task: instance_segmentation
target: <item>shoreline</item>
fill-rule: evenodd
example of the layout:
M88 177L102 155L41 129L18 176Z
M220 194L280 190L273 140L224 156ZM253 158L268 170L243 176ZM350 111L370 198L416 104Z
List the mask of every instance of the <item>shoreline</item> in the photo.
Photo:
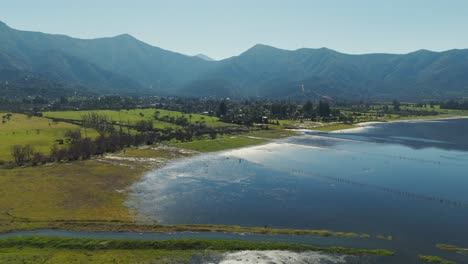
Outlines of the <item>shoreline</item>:
M381 121L369 121L352 124L357 127L342 129L341 129L329 131L327 132L333 133L339 133L348 132L354 130L359 130L368 128L372 125L374 124L395 123L408 123L413 122L417 123L422 122L428 122L439 121L457 119L468 119L468 116L458 116L442 117L438 117L434 116L434 118L420 119L401 119L397 120ZM312 130L313 131L319 131L321 130L306 129L302 129L300 130L308 131ZM320 131L325 133L326 133L326 131Z

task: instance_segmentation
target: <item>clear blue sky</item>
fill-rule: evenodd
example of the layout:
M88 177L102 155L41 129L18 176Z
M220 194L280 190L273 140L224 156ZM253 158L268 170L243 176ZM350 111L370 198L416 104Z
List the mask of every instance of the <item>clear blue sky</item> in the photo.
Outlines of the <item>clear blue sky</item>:
M155 46L191 55L202 53L218 59L224 58L239 54L257 43L261 43L287 49L328 47L342 52L355 54L380 52L393 53L405 53L420 49L426 49L438 51L456 48L468 48L468 0L325 0L321 1L307 0L168 0L40 0L10 0L1 2L0 11L0 20L17 29L63 34L81 38L93 38L128 33L143 41Z

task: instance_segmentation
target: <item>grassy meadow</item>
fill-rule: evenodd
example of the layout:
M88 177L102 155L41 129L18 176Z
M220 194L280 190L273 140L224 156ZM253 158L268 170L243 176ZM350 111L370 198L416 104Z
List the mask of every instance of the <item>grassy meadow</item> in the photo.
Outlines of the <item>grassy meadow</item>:
M213 117L197 114L182 114L181 112L158 109L132 109L130 110L97 110L75 111L43 112L44 117L78 120L82 120L82 116L92 112L98 113L106 116L113 121L134 124L142 120L153 120L155 128L160 128L162 129L168 127L177 128L178 126L174 124L158 120L154 120L154 112L159 111L159 117L167 116L174 117L184 116L192 123L204 121L208 127L222 127L231 125L219 121L218 117Z
M31 116L31 117L21 114L13 113L10 119L0 123L0 160L7 161L12 160L11 155L11 150L14 145L30 145L37 151L47 154L49 153L51 147L56 143L55 140L64 139L64 134L70 130L80 130L84 136L85 131L78 126L69 123L59 122L54 122L51 120L46 118ZM98 135L97 132L91 129L87 129L86 132L89 137L94 137ZM6 115L6 113L0 113L0 117Z
M77 162L56 164L37 167L21 168L0 171L0 219L7 220L19 220L24 219L38 221L51 221L59 219L68 220L111 220L115 219L122 220L132 220L129 210L123 204L126 198L125 191L144 172L137 166L117 166L110 162L95 160Z
M15 230L27 230L51 226L47 222L86 221L110 221L133 222L133 213L124 204L127 198L127 190L135 182L148 170L162 165L161 161L186 156L191 154L174 149L164 148L129 148L123 152L83 161L56 163L34 167L7 169L0 169L0 232ZM153 160L158 158L159 162Z

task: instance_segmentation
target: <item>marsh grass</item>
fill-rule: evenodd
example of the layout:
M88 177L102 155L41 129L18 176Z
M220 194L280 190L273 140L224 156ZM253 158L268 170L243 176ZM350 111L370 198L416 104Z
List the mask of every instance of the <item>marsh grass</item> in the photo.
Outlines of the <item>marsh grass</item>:
M427 255L419 255L419 259L425 262L432 263L449 264L456 264L456 262L451 261L443 259L443 258L437 256Z
M442 250L449 251L460 252L464 253L468 253L468 248L464 248L452 245L444 244L437 244L436 247Z
M36 227L44 227L39 221L74 220L106 220L129 221L133 220L133 214L124 204L127 198L127 192L130 186L135 182L150 168L155 168L164 164L147 159L167 160L190 155L177 149L171 149L164 147L157 147L144 149L136 148L112 155L125 160L116 160L104 157L95 158L91 160L57 163L34 167L7 169L0 169L0 232L12 229L30 229Z
M23 237L16 237L0 239L0 248L46 248L76 250L175 250L212 250L229 251L252 250L277 250L300 251L319 251L342 254L357 255L371 255L392 256L394 252L384 249L361 249L338 247L321 247L306 245L277 242L256 242L246 241L224 240L188 239L166 240L144 240L122 239L99 239L77 238L50 237L44 236L25 236Z
M41 248L37 248L25 247L19 248L4 248L0 249L0 263L19 264L36 264L40 263L55 264L81 264L85 263L90 264L141 264L164 263L168 264L173 263L189 263L193 257L212 253L210 252L203 252L191 250L176 250L172 251L166 250L98 250L89 251L91 250Z

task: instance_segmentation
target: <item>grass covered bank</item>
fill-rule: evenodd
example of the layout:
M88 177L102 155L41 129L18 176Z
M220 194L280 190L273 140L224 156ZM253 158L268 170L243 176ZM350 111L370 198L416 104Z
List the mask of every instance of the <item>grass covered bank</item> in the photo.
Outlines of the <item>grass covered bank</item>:
M373 236L366 234L325 230L299 229L268 228L260 227L245 227L229 225L190 225L146 224L136 223L132 221L116 220L74 220L70 219L41 221L42 220L25 220L5 221L0 221L1 226L0 233L6 233L18 231L46 229L63 230L82 232L122 232L145 233L162 233L185 232L215 232L238 233L247 233L271 235L307 235L311 236L336 237L365 239L372 238L387 240L392 240L379 235Z
M246 241L224 240L190 239L164 240L143 240L121 239L99 239L77 238L68 238L40 236L28 236L22 237L6 238L0 239L0 248L22 247L39 248L72 249L95 250L112 250L117 249L121 250L140 249L146 250L150 249L169 250L204 250L208 249L213 250L229 251L250 250L278 250L301 251L320 251L343 254L362 255L375 255L390 256L394 254L392 251L384 249L359 249L339 247L321 247L306 245L277 242L256 242Z
M307 251L318 251L336 254L392 256L394 252L384 249L362 249L335 247L318 247L305 245L271 242L251 242L245 241L189 239L171 240L136 240L114 239L95 239L48 237L31 236L0 239L0 263L6 263L93 263L97 264L106 263L187 263L194 257L201 257L206 255L245 250L282 250L302 252Z

